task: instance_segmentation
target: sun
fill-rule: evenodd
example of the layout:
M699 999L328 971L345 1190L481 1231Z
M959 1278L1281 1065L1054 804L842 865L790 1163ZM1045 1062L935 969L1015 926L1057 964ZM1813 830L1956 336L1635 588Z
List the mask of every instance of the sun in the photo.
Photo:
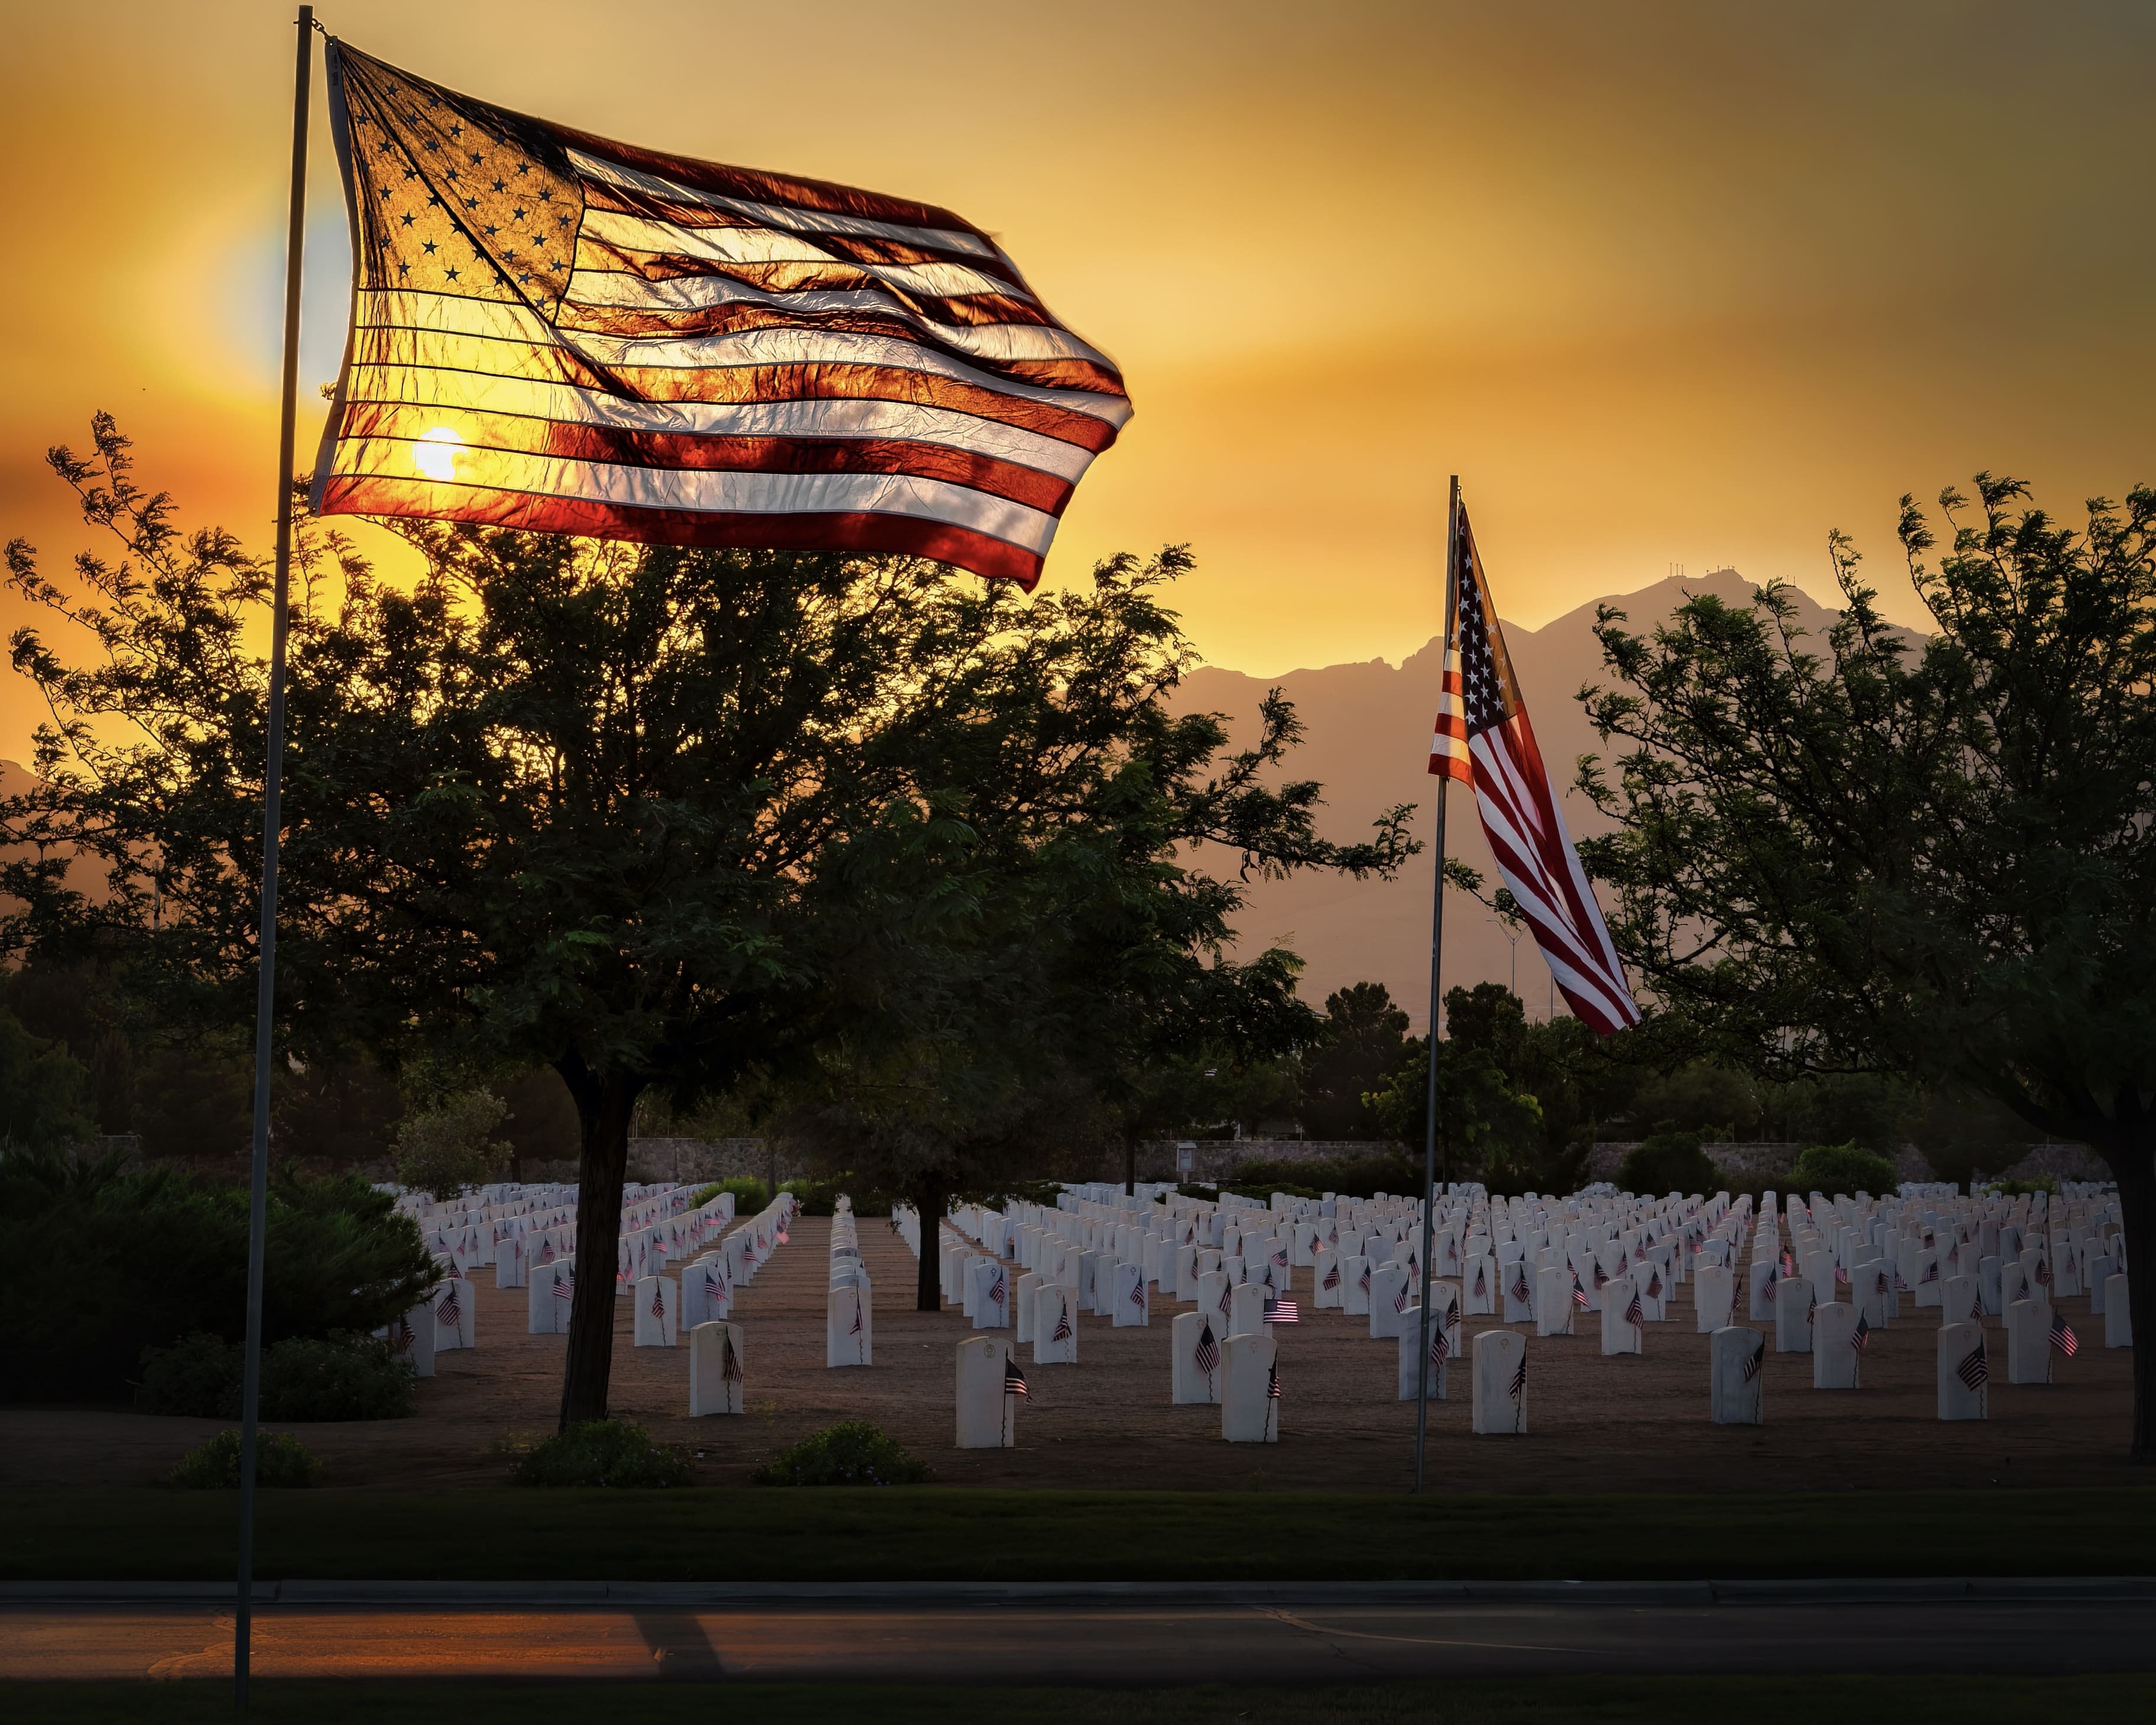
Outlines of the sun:
M438 426L428 429L413 449L413 465L423 477L439 482L454 482L456 451L465 444L459 433L447 427Z

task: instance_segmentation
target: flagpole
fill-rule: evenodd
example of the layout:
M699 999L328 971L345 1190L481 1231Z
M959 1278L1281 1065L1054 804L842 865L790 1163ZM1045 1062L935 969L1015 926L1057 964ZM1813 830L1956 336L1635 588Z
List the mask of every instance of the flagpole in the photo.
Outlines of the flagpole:
M1440 982L1445 877L1446 796L1449 775L1440 775L1436 792L1434 848L1435 851L1429 1010L1424 1172L1422 1184L1423 1220L1420 1273L1419 1335L1414 1491L1419 1496L1424 1489L1428 1403L1430 1387L1430 1301L1434 1225L1435 1157L1437 1135L1438 1046L1441 1004ZM1455 613L1460 509L1460 478L1454 475L1450 486L1444 608L1440 634L1440 685L1442 696Z
M281 819L281 783L296 403L313 14L311 4L298 9L284 323L271 652L268 694L248 1271L241 1419L240 1502L234 1632L235 1702L243 1714L248 1705L251 1644L251 1608L266 1216L266 1194L275 982L278 856Z

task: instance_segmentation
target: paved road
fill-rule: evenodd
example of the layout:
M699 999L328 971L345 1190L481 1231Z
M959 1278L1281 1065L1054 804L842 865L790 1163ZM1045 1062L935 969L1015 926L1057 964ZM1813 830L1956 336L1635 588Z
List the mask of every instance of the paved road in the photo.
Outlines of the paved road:
M254 1670L264 1676L747 1680L1163 1685L1201 1681L1287 1681L1507 1674L1930 1671L2021 1673L2156 1670L2156 1601L2050 1604L1962 1603L1614 1606L1594 1604L913 1605L543 1608L271 1606L257 1615ZM20 1604L0 1608L0 1679L213 1676L230 1671L230 1613L195 1605Z

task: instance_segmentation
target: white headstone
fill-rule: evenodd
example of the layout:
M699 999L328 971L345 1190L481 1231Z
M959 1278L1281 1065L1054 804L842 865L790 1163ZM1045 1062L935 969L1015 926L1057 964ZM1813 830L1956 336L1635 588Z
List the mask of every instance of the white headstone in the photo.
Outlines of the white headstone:
M1809 1353L1813 1346L1810 1314L1815 1296L1809 1279L1796 1276L1784 1276L1776 1284L1774 1296L1775 1351L1779 1353Z
M1492 1330L1477 1333L1472 1340L1472 1431L1478 1435L1525 1435L1525 1338L1509 1330Z
M1033 1343L1035 1364L1076 1363L1078 1302L1075 1288L1067 1283L1045 1283L1036 1291L1034 1301L1034 1330Z
M1978 1276L1956 1275L1947 1279L1943 1285L1942 1296L1943 1322L1955 1323L1982 1320L1981 1284Z
M1149 1327L1150 1300L1142 1265L1136 1262L1119 1262L1113 1266L1111 1301L1113 1327Z
M712 1319L690 1328L690 1415L740 1414L742 1411L743 1374L741 1325Z
M1967 1322L1942 1327L1937 1336L1937 1378L1938 1416L1940 1420L1982 1420L1988 1417L1988 1365L1984 1328L1980 1323Z
M1697 1332L1709 1334L1728 1325L1730 1317L1733 1287L1731 1270L1721 1265L1702 1264L1694 1279L1694 1298Z
M1342 1263L1337 1252L1328 1245L1322 1245L1313 1253L1313 1305L1315 1309L1341 1309L1342 1306Z
M1639 1298L1636 1286L1629 1276L1614 1280L1604 1288L1601 1318L1601 1352L1604 1356L1644 1353L1644 1304Z
M1507 1324L1532 1322L1535 1319L1534 1272L1522 1256L1501 1263L1499 1277L1502 1318Z
M1466 1317L1493 1315L1496 1309L1496 1266L1493 1259L1478 1252L1466 1258L1460 1280L1462 1307Z
M635 1286L634 1314L634 1345L639 1348L651 1347L670 1348L677 1344L680 1304L677 1284L669 1277L649 1276L639 1280Z
M1543 1266L1537 1273L1536 1309L1537 1334L1541 1337L1568 1336L1573 1333L1574 1313L1579 1309L1573 1297L1574 1272L1563 1264Z
M2123 1271L2111 1275L2105 1281L2104 1344L2107 1348L2129 1348L2133 1347L2133 1331L2129 1298L2128 1275Z
M2051 1353L2049 1334L2053 1310L2049 1301L2040 1299L2023 1299L2009 1307L2005 1317L2008 1346L2008 1382L2015 1384L2050 1383L2051 1379Z
M968 1305L974 1329L1000 1329L1010 1326L1012 1304L1009 1270L998 1259L978 1257L968 1267Z
M1172 1325L1172 1402L1175 1404L1217 1404L1220 1399L1220 1343L1223 1331L1204 1309L1176 1315Z
M956 1447L962 1449L1014 1447L1017 1395L1010 1378L1014 1363L1010 1340L999 1335L979 1334L958 1343L956 1356Z
M451 1277L438 1286L431 1296L432 1345L434 1354L475 1346L475 1296L470 1282L460 1277Z
M1381 1266L1372 1274L1368 1317L1370 1337L1373 1339L1394 1339L1399 1334L1404 1316L1419 1291L1409 1286L1408 1272L1402 1265L1395 1264Z
M1275 1338L1270 1331L1229 1337L1222 1346L1222 1436L1228 1442L1275 1443L1277 1440L1279 1399L1270 1393L1276 1386L1276 1347Z
M526 1286L527 1281L527 1262L524 1240L513 1234L499 1241L495 1260L496 1271L495 1286L499 1290Z
M873 1365L872 1313L867 1295L861 1290L850 1287L829 1290L827 1296L826 1369Z
M1855 1344L1859 1312L1855 1304L1835 1302L1819 1305L1813 1312L1812 1346L1813 1387L1822 1389L1853 1389L1859 1387L1861 1353Z
M1348 1316L1368 1316L1373 1268L1368 1258L1358 1253L1344 1257L1342 1266L1342 1311Z
M1764 1334L1748 1326L1731 1326L1715 1330L1710 1336L1710 1422L1718 1425L1763 1424L1763 1364L1767 1344Z

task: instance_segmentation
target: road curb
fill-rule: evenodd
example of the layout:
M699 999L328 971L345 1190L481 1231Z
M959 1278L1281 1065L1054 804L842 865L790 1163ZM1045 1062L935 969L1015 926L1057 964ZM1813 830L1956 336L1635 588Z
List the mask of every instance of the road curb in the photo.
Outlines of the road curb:
M875 1604L1333 1606L1440 1604L1646 1608L1815 1604L2025 1604L2156 1600L2156 1577L1893 1578L1640 1581L979 1582L743 1582L326 1580L298 1579L257 1583L253 1598L259 1606L516 1606L563 1609ZM229 1582L23 1581L0 1583L0 1606L137 1604L230 1606L234 1596Z

